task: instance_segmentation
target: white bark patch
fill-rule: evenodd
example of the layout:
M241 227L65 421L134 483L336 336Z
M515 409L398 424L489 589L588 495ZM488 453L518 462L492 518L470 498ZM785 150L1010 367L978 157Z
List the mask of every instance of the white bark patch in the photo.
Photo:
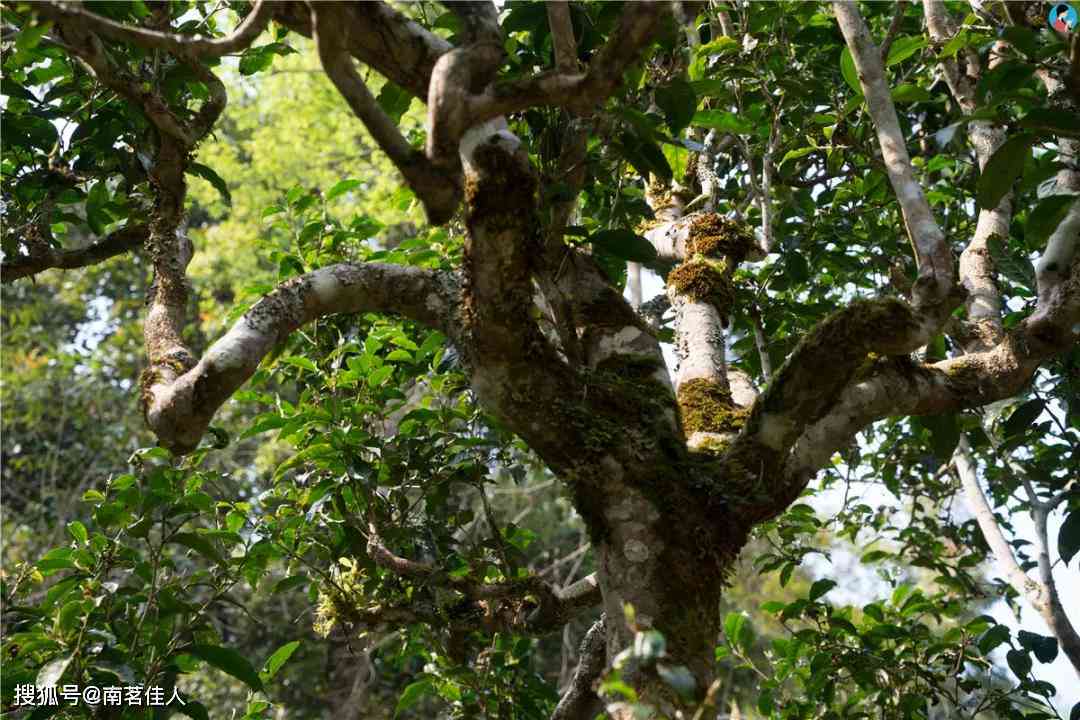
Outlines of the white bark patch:
M323 268L314 272L309 275L311 291L320 305L325 306L334 304L338 297L342 288L341 284L330 268Z
M257 363L263 353L262 348L267 342L266 334L252 327L245 316L239 320L225 335L212 345L206 354L201 364L206 364L218 370L228 370L247 366L253 359Z

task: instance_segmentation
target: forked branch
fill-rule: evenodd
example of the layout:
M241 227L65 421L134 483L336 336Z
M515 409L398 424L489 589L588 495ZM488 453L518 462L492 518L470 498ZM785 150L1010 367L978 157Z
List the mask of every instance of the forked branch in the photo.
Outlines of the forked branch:
M51 247L26 255L4 260L0 270L0 279L4 284L17 279L32 276L51 268L66 269L74 269L90 266L141 247L148 235L150 229L144 223L124 227L110 234L105 238L82 248L67 250L60 250Z
M273 13L273 3L269 0L256 0L253 9L231 34L220 38L207 38L164 32L117 22L72 3L46 0L35 4L35 11L45 17L60 21L78 23L86 30L113 41L130 43L146 49L162 50L190 60L213 59L248 48L268 25Z
M913 291L915 306L931 305L945 301L951 293L955 278L953 257L943 233L934 218L923 190L914 175L911 161L885 76L880 50L876 47L868 29L854 2L836 0L833 4L839 25L853 58L870 114L873 119L889 179L899 202L919 267L919 276Z

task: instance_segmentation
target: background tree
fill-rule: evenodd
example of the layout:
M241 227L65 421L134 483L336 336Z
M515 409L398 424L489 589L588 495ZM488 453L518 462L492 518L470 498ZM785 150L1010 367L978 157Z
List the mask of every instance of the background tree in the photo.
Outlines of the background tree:
M231 32L218 32L220 6L5 4L5 283L55 267L80 268L138 247L152 274L143 329L148 363L137 383L147 425L164 448L138 452L135 469L84 493L95 522L67 525L74 542L7 576L4 598L33 597L14 611L4 698L18 682L130 677L171 685L205 661L261 692L299 645L285 643L258 670L237 650L223 609L245 585L247 614L272 576L274 591L309 588L321 632L400 630L370 643L404 672L424 668L396 701L402 711L436 694L458 715L589 717L605 708L617 718L641 708L706 712L723 700L727 656L758 676L757 712L794 717L866 712L918 717L995 711L1041 718L1054 688L1032 677L1032 659L1077 658L1077 636L1055 590L1047 518L1077 502L1067 469L1075 464L1077 289L1077 38L1045 31L1036 3L961 16L937 2L914 7L782 5L557 4L410 6L256 2ZM229 185L201 154L227 100L217 59L236 52L244 76L272 67L290 32L313 38L323 72L403 179L432 225L403 240L368 217L337 215L334 202L363 190L392 203L409 198L379 182L301 183L265 211L264 274L243 295L270 290L205 351L186 274L193 252L185 225L186 173L206 178L229 201ZM823 577L794 601L765 603L790 636L756 648L744 614L719 610L722 591L753 532L771 547L756 560L784 586L823 530L856 536L868 525L888 547L862 555L936 572L918 591L889 572L890 597L857 610L823 601L837 581ZM488 497L489 482L530 475L563 482L591 543L590 574L552 581L534 531L504 519L513 509ZM211 457L230 435L209 423L229 397L262 407L244 435L274 431L297 450L267 478L237 485ZM1006 659L1018 683L982 674L1009 631L971 610L987 590L969 571L985 557L984 539L1006 569L1006 595L1029 597L1053 635L1020 634ZM848 501L826 522L798 498L818 478L815 489L872 479L898 497L915 495L902 527L870 504ZM544 648L527 639L557 631L599 604L605 614L591 626L560 700L542 674ZM1033 515L1039 576L1033 581L980 489L979 456L1001 458L1009 474L986 470L996 500ZM634 311L621 294L626 260L656 268L668 293ZM1069 514L1057 540L1062 560L1076 554L1077 524ZM975 522L952 516L957 481L968 491ZM142 275L101 294L117 301L141 293ZM68 453L66 431L24 462ZM408 114L413 96L428 103L424 130ZM660 342L671 336L678 362L669 375ZM261 717L269 703L255 694L247 714ZM386 79L360 76L355 59ZM568 521L565 503L548 524Z

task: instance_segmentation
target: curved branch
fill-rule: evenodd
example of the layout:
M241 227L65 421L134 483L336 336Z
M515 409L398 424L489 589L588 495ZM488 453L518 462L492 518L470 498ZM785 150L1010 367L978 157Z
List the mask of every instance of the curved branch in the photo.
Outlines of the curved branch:
M253 373L264 356L302 325L325 315L366 311L396 313L453 335L458 334L453 318L453 288L449 278L443 274L415 267L370 263L331 265L289 280L259 301L220 339L212 345L194 367L171 380L154 364L144 375L140 384L147 422L162 444L177 453L185 453L195 448L216 411Z
M0 268L0 281L7 283L20 278L31 276L52 268L65 269L75 269L97 264L113 257L136 249L144 243L149 233L149 227L143 224L125 227L110 234L106 238L82 248L70 250L60 250L49 248L44 252L4 260Z
M333 3L313 3L312 8L312 28L322 66L336 87L385 153L404 176L408 184L424 205L429 221L440 225L450 219L460 203L462 195L460 177L436 167L418 150L412 147L401 134L396 125L382 110L354 67L352 57L347 53L345 38L347 27L346 6Z
M1011 397L1024 389L1042 362L1080 342L1080 253L1073 255L1070 271L1049 306L1042 305L993 348L927 365L916 364L906 357L879 359L847 384L823 417L807 427L783 465L785 482L801 488L818 468L824 466L835 451L849 443L856 433L873 422L886 417L951 413ZM1063 222L1053 237L1071 231Z
M354 58L375 69L381 74L420 99L426 100L432 71L438 58L453 48L447 41L404 16L381 0L361 3L334 3L342 14L345 32L344 42L347 50ZM307 37L312 37L313 31L312 15L307 2L276 2L274 19L291 30Z
M538 105L552 105L564 107L578 114L587 114L614 92L621 82L625 70L655 35L661 18L670 11L669 2L639 2L626 5L620 18L619 25L603 48L592 59L585 73L567 74L560 71L546 72L488 88L484 93L471 98L469 115L475 123Z
M954 282L954 267L953 258L943 233L934 218L923 190L914 175L910 158L885 77L881 56L854 1L835 0L833 4L838 22L854 61L870 114L873 119L889 178L898 200L919 266L919 276L913 291L913 298L917 307L939 303L950 295Z
M111 40L134 44L147 49L163 50L190 60L218 58L247 48L267 26L273 14L273 3L268 0L256 0L252 10L230 35L220 38L204 38L165 32L123 24L77 6L52 0L33 4L35 12L45 17L59 21L77 22L86 29Z

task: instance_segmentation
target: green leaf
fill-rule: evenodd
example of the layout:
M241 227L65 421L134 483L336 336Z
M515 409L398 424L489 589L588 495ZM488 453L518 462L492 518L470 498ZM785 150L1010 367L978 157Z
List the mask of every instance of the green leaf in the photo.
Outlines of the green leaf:
M725 636L730 644L735 648L744 649L748 648L753 639L753 630L746 615L740 612L729 612L725 617L723 625Z
M108 189L103 181L98 181L89 189L85 206L87 221L94 233L104 235L106 227L111 221L111 217L105 207L110 200Z
M786 273L793 283L804 283L810 278L810 269L807 261L802 254L793 250L791 250L785 253L784 258Z
M408 111L413 98L411 94L393 82L388 80L383 85L376 99L380 107L395 124L399 123L403 115Z
M1017 677L1022 680L1026 678L1030 672L1033 664L1030 656L1026 652L1015 650L1009 650L1006 655L1007 662L1010 668Z
M886 61L886 66L891 66L897 64L910 57L926 46L927 42L925 36L920 35L918 36L908 36L896 38L890 48Z
M654 247L649 241L627 229L612 229L594 233L589 240L594 247L610 255L629 261L648 264L656 260L657 255Z
M697 105L697 97L690 84L683 80L678 79L656 90L654 96L657 104L664 113L668 124L672 131L676 135L689 125L694 116Z
M329 201L360 186L363 181L356 179L345 179L335 184L327 193L325 199Z
M1045 402L1040 399L1032 399L1022 404L1014 410L1003 426L1003 434L1007 438L1017 435L1024 434L1045 408Z
M301 356L289 356L280 359L280 361L292 366L315 373L320 372L317 366L311 359Z
M272 590L272 594L277 594L304 584L309 580L308 576L304 574L299 574L287 577L277 582Z
M984 209L993 209L1010 190L1013 184L1022 175L1025 161L1030 154L1032 145L1035 139L1033 135L1025 133L1012 137L1001 146L988 161L978 180L977 187L977 199L979 206Z
M1058 540L1058 550L1063 562L1067 565L1080 549L1080 510L1072 510L1066 518L1059 531Z
M267 660L265 666L268 679L272 679L284 664L289 660L293 653L297 650L301 643L298 640L287 643L276 650Z
M401 694L395 708L395 718L403 711L415 706L425 695L430 695L435 693L435 688L430 678L423 678L408 685Z
M224 179L219 176L213 169L203 164L197 162L189 164L186 170L189 173L197 176L209 182L218 192L225 204L231 206L232 202L231 194Z
M1058 654L1058 642L1056 638L1041 635L1023 630L1018 631L1018 640L1021 646L1032 652L1041 663L1052 663Z
M1025 115L1019 122L1020 127L1054 134L1075 137L1080 137L1080 116L1074 112L1049 108L1034 108Z
M702 110L695 113L692 119L693 126L708 128L736 134L752 134L755 129L755 124L750 120L743 118L732 112L720 110Z
M830 579L821 579L813 583L808 594L808 599L811 601L815 601L826 594L832 589L837 586L837 582Z
M44 687L55 686L72 660L73 654L68 656L51 661L42 667L38 673L34 684L38 687Z
M842 51L841 55L840 66L842 76L849 86L857 95L862 96L863 92L859 79L854 60L849 48L845 46Z
M894 102L899 103L922 102L930 101L933 97L926 89L913 84L907 83L895 87L891 92L891 96Z
M275 55L285 55L298 52L284 43L271 43L266 45L250 47L244 51L239 62L239 70L242 75L248 76L267 69L271 66Z
M81 545L86 543L88 539L88 533L84 524L77 520L71 522L67 524L67 529L77 542Z
M185 546L212 561L223 566L227 564L225 560L209 540L202 536L195 533L187 532L173 534L169 541Z
M1001 644L1008 641L1010 634L1009 628L1001 623L992 627L984 633L978 642L978 648L983 655L987 655Z
M188 648L187 652L216 668L240 680L256 691L261 691L263 686L258 674L246 658L235 650L219 646L206 644L197 644Z
M919 422L930 433L930 444L936 458L942 463L947 462L951 457L959 441L960 432L955 415L951 414L923 416L919 418Z
M1080 200L1080 196L1059 194L1046 196L1040 200L1033 210L1029 211L1025 229L1025 240L1029 247L1037 247L1043 245L1064 219L1068 212L1073 202Z

